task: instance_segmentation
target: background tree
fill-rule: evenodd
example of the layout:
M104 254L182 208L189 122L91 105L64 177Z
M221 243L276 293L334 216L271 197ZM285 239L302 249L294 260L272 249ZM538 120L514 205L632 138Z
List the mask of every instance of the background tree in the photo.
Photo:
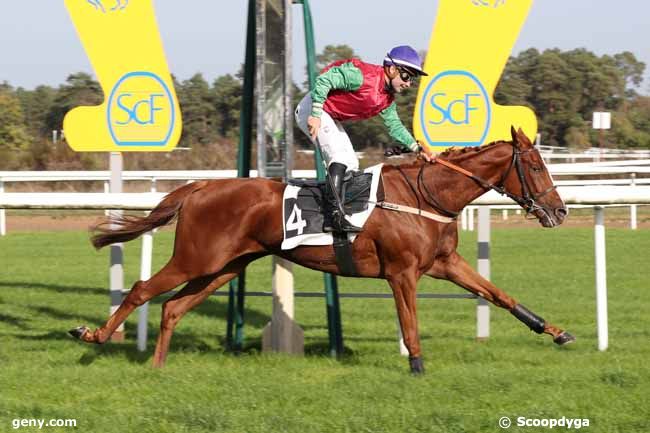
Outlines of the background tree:
M350 59L360 57L355 54L353 49L349 46L344 44L345 45L326 45L321 53L316 56L316 61L317 73L321 73L319 72L328 65L333 62L340 60Z
M590 128L593 111L609 111L613 113L615 124L622 128L611 136L615 132L608 133L608 142L615 141L625 146L635 145L644 141L632 132L644 127L643 122L631 123L628 117L628 105L640 97L635 90L641 84L645 65L637 61L633 54L626 52L612 56L606 55L599 57L585 49L577 49L564 52L558 49L546 50L541 53L532 48L510 58L495 93L495 101L500 104L530 106L535 112L539 121L539 129L544 144L582 148L597 143L597 134Z
M25 120L20 101L11 87L6 83L0 84L0 167L3 169L15 169L21 153L27 149L31 142L32 138L29 134L25 125Z
M89 74L83 72L79 72L68 76L65 83L59 87L45 119L45 131L59 130L63 130L63 120L66 113L77 106L91 106L101 104L104 100L103 92L99 83L92 78Z
M198 144L206 144L215 140L218 134L217 129L218 122L217 113L215 106L214 96L207 82L201 74L196 74L188 80L183 81L177 89L177 93L182 114L183 122L183 130L181 138L181 146L186 147L191 147Z
M213 81L212 96L216 113L215 119L216 121L215 128L220 136L233 139L237 139L239 134L239 126L242 96L243 92L243 81L229 74L221 76Z

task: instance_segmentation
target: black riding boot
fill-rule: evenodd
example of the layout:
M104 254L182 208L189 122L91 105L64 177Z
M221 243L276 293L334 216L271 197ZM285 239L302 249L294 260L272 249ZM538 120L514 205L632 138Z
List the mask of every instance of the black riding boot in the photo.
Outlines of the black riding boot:
M345 219L345 213L343 207L343 182L345 173L347 168L344 164L333 162L328 166L327 185L328 190L326 194L327 198L327 206L323 230L325 232L350 232L354 233L362 231L362 229L353 225Z

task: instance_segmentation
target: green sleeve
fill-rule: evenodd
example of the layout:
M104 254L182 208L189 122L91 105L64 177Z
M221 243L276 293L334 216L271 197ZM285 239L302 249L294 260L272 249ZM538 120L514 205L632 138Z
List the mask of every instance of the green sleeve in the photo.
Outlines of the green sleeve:
M323 104L327 98L330 91L338 89L348 91L355 91L359 89L363 82L363 74L353 63L349 62L331 68L327 71L316 78L314 89L311 91L311 95L313 103L312 108L312 116L317 117L321 117Z
M380 115L384 122L388 130L390 136L404 147L417 152L418 146L416 141L400 120L395 102L393 102L389 107L380 112Z

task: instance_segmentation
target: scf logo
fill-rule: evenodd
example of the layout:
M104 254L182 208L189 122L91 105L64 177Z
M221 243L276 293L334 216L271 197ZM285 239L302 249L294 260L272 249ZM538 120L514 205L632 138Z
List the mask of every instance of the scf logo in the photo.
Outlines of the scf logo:
M420 104L420 125L429 144L433 146L473 146L482 144L490 127L491 110L488 96L482 83L472 74L466 71L445 71L434 77L427 86Z
M118 109L124 111L126 120L122 121L116 120L115 123L119 125L126 125L133 121L140 125L153 125L155 122L155 112L164 110L161 107L156 105L156 98L160 98L165 96L164 94L156 93L149 94L145 99L138 99L143 95L135 95L129 91L118 95L117 98L117 103Z
M173 129L175 117L175 105L168 87L158 76L150 72L130 72L118 80L111 93L109 100L107 113L109 130L115 143L122 146L137 145L164 146L168 141Z

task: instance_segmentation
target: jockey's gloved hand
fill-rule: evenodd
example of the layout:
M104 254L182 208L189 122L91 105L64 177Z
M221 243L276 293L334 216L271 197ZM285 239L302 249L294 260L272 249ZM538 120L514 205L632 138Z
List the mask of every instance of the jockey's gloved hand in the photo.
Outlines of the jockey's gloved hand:
M387 148L384 153L385 158L386 157L390 157L399 156L403 154L412 153L412 150L405 148L401 146L393 146Z
M435 154L431 152L431 150L425 146L418 142L419 145L418 156L423 158L425 161L430 162L434 162L435 160Z

